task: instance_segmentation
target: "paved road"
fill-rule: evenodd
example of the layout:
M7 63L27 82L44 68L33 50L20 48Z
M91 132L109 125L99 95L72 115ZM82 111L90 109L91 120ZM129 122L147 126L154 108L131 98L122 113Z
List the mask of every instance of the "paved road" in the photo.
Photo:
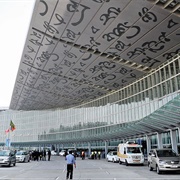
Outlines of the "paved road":
M90 160L88 159L82 160L79 158L77 158L77 167L74 171L74 180L180 180L180 173L169 173L158 175L155 171L151 172L148 169L147 165L141 166L130 166L120 165L117 163L108 162L104 160ZM0 167L0 180L65 180L66 174L66 165L64 157L56 156L52 157L51 161L32 161L28 163L17 163L15 167Z

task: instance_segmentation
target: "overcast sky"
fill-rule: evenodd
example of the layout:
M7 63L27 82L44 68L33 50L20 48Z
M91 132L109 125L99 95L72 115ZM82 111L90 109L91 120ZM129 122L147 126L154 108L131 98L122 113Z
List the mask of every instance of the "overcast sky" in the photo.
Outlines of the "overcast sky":
M24 46L30 23L35 2L35 0L0 0L0 21L1 25L0 30L0 52L1 56L0 61L0 108L4 108L4 107L8 108L10 105L11 98L15 82L17 73L19 66Z

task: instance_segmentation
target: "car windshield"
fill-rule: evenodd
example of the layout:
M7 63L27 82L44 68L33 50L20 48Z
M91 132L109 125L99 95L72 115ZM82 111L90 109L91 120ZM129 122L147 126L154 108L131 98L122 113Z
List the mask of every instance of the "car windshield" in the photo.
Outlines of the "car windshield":
M157 153L158 157L176 157L177 155L174 151L170 150L157 150Z
M127 153L141 153L141 148L139 147L128 147L127 149Z
M9 156L9 153L11 152L7 151L0 151L0 156Z
M18 155L22 155L24 153L19 151L15 154Z

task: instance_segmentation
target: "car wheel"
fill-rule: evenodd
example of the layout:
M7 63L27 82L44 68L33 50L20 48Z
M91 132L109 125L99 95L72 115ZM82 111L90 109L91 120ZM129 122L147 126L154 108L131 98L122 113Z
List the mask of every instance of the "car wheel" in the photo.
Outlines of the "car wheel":
M148 165L149 171L152 171L153 169L150 164L149 162Z
M156 170L157 174L161 174L161 170L160 172L158 165L156 165Z
M125 161L125 165L128 166L128 163L126 159Z

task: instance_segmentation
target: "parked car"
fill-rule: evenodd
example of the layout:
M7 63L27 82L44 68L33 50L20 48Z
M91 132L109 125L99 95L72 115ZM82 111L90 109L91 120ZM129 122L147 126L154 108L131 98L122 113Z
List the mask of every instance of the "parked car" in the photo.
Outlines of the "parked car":
M111 151L107 154L106 159L109 163L109 161L116 163L114 162L119 162L119 157L117 155L117 151Z
M163 148L165 149L154 149L150 150L148 157L148 166L150 171L153 171L151 170L155 169L159 175L162 171L180 171L180 157L176 152L171 149L167 148Z
M10 150L0 150L0 165L6 165L10 167L13 163L13 166L17 165L16 164L16 156L14 151Z
M22 151L17 151L16 154L16 162L29 162L30 160L30 154L26 151L24 151L20 150Z
M58 154L53 150L51 151L51 155L53 155L53 156Z
M65 156L65 154L66 150L61 150L59 153L60 156Z

